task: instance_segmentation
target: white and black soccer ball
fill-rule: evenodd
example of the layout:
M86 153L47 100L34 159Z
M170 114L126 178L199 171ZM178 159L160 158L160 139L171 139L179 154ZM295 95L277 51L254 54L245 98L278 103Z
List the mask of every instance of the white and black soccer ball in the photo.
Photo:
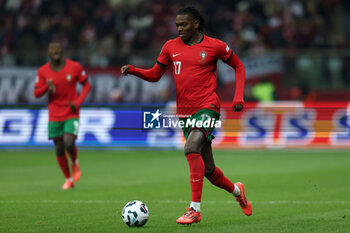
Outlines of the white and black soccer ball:
M130 227L141 227L146 224L147 221L149 217L149 213L148 208L143 202L136 200L129 202L124 206L122 213L122 217L124 222Z

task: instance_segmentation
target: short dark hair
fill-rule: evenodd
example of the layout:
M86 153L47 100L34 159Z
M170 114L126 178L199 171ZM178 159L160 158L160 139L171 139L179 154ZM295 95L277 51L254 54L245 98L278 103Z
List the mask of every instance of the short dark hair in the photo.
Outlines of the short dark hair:
M196 19L199 20L199 25L198 30L201 31L203 30L205 22L204 19L199 10L192 6L185 6L187 7L180 8L178 11L177 15L182 15L187 14L192 16Z

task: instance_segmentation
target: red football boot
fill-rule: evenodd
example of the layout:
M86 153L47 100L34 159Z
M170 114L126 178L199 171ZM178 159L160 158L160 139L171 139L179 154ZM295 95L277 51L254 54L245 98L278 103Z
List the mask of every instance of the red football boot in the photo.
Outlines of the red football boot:
M234 185L237 185L239 188L241 193L240 196L236 197L237 202L240 204L241 208L245 215L250 216L252 213L252 207L248 200L247 200L245 195L244 184L240 182L238 182Z
M191 208L188 207L186 212L179 218L176 221L177 223L185 225L189 225L193 223L199 223L201 220L201 215L200 213L195 211Z
M69 178L68 180L67 178L63 186L62 187L63 190L67 190L67 189L75 187L74 186L74 185L73 181Z

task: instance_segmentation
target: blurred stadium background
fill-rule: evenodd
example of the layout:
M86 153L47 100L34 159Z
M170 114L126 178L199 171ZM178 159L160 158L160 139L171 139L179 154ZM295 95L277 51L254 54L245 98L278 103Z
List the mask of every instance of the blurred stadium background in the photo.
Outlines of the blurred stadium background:
M144 111L152 112L159 108L162 112L174 112L175 91L170 70L158 83L148 83L133 77L121 78L120 66L128 63L147 68L153 65L164 42L177 36L174 20L179 7L189 5L189 1L155 0L150 1L134 0L2 0L0 4L0 148L51 146L47 139L47 98L35 99L32 92L37 69L47 61L46 49L49 42L53 40L62 42L66 51L66 56L79 62L87 69L92 88L81 113L81 127L78 141L81 146L106 147L160 147L181 148L184 142L179 129L143 130ZM245 99L247 107L243 113L233 113L229 108L234 92L234 71L219 61L218 92L224 107L222 112L223 128L217 131L215 146L221 148L274 147L280 148L293 147L350 148L349 116L350 82L350 2L338 0L272 0L242 1L205 0L192 3L203 12L206 22L206 34L224 40L242 60L246 68L247 75Z

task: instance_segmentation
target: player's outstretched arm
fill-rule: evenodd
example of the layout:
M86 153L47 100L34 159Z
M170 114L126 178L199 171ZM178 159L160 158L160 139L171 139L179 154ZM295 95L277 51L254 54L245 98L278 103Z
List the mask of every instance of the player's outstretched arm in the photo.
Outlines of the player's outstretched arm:
M151 82L156 82L161 78L164 73L166 69L163 68L156 63L151 69L143 69L135 67L131 65L125 65L121 67L121 73L124 75L132 74L146 81Z
M233 54L232 58L226 63L235 69L235 76L236 86L234 98L232 104L233 110L236 111L240 111L243 109L244 105L244 98L243 100L245 81L245 69L243 64L239 58L234 54Z
M121 73L125 76L127 76L129 72L129 65L125 65L121 67Z

